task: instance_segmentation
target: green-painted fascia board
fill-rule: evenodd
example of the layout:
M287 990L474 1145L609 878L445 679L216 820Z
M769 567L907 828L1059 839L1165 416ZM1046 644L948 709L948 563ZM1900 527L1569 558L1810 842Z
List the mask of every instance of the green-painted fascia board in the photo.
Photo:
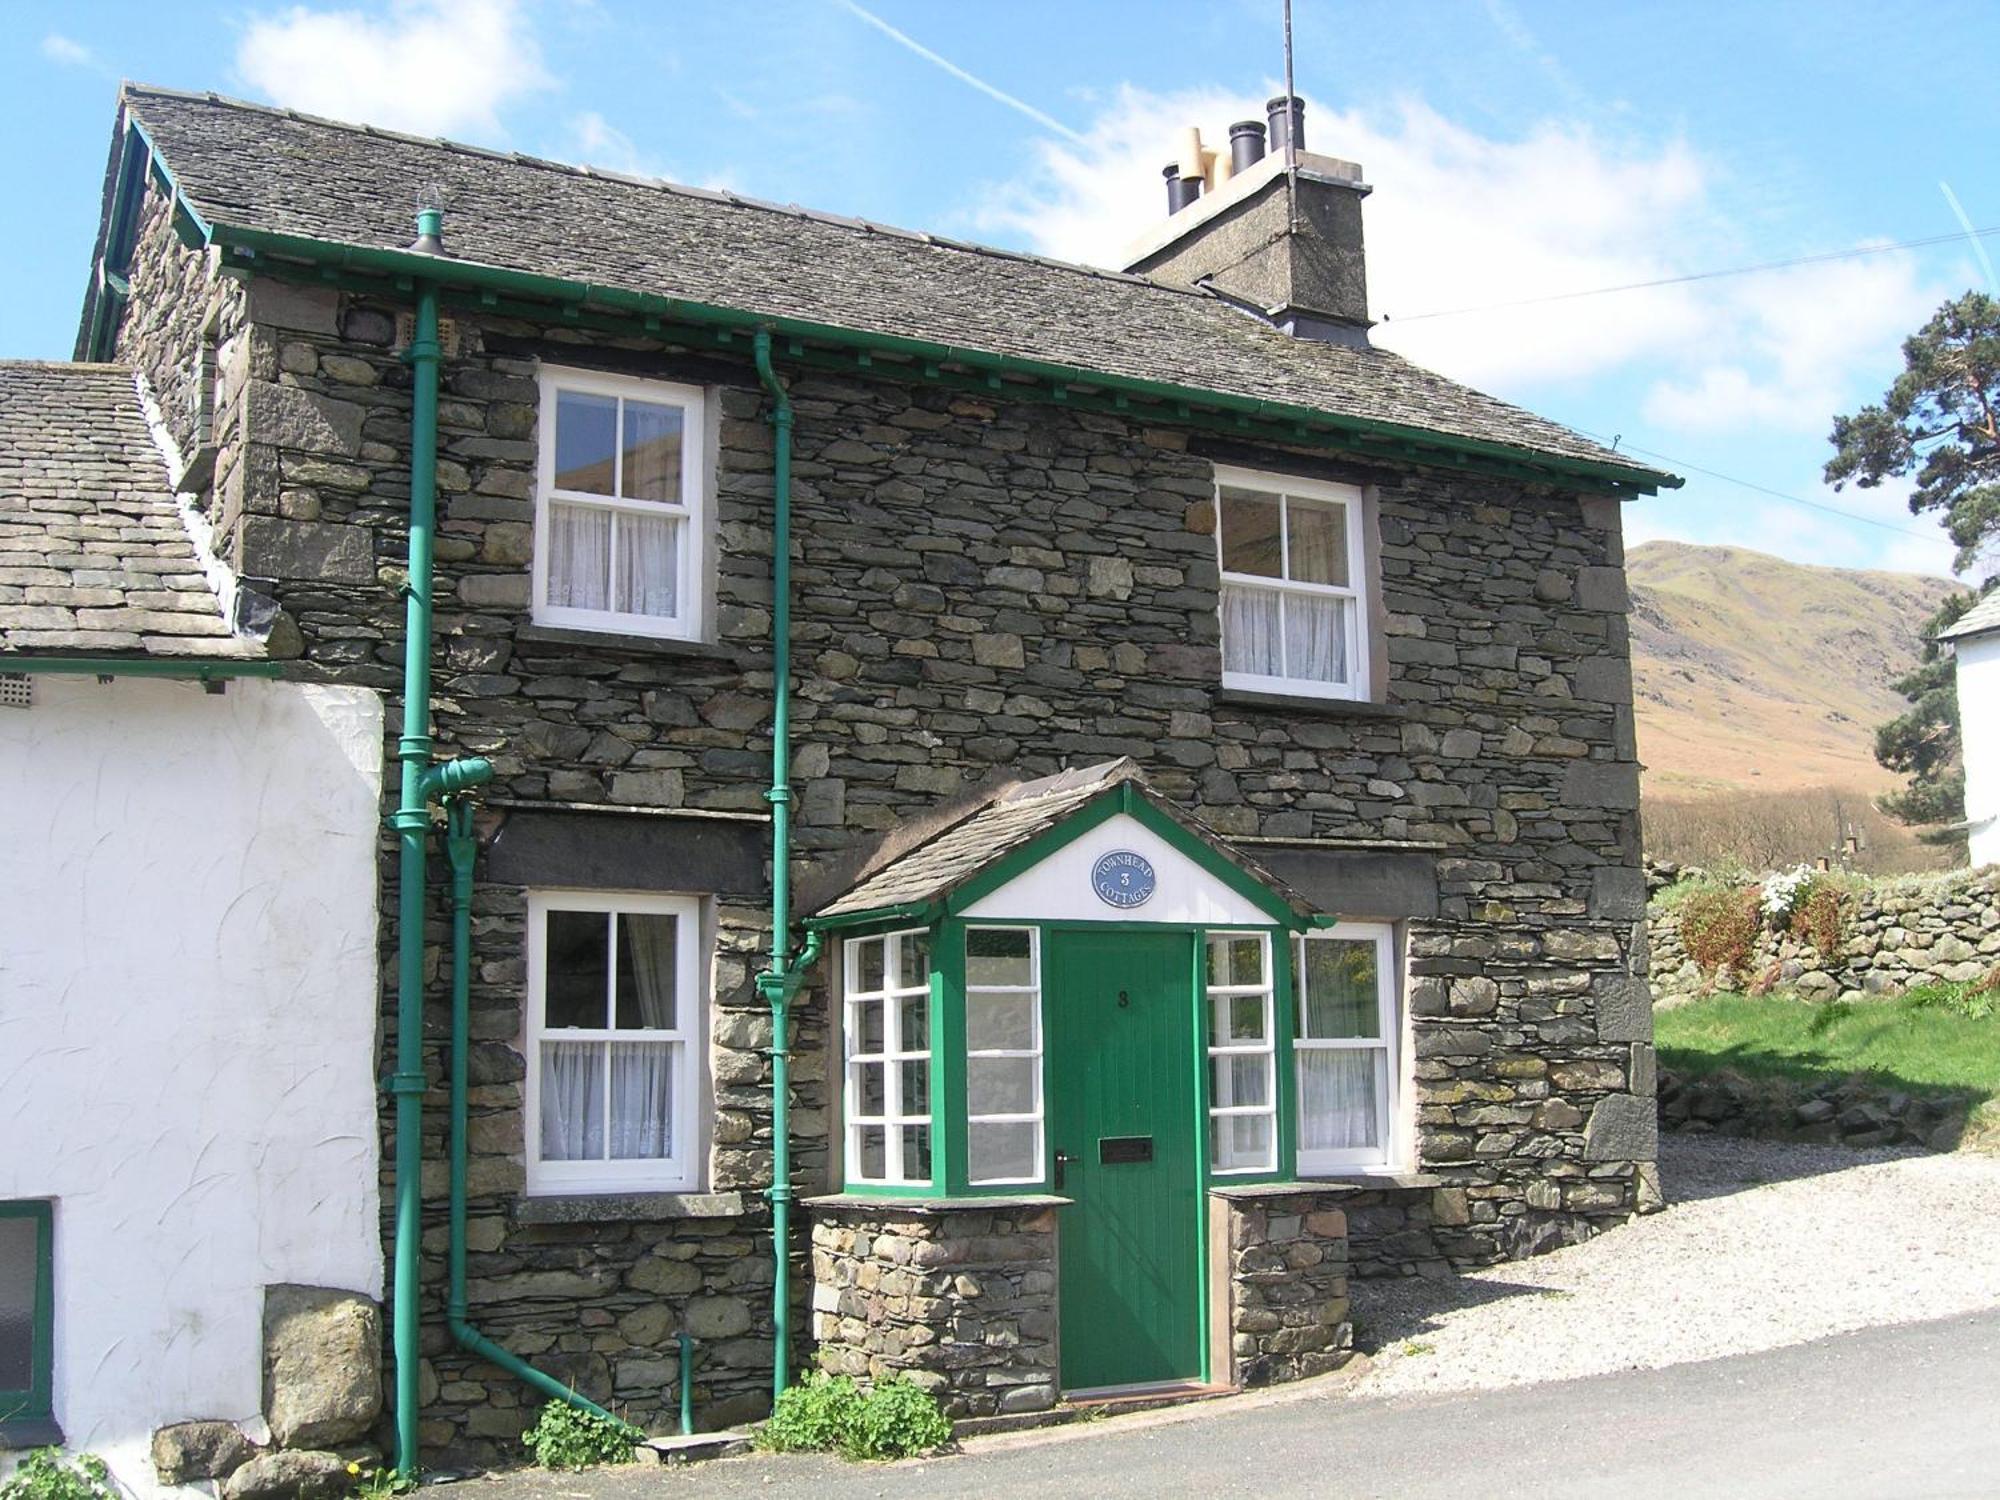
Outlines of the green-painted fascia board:
M954 917L1113 816L1122 813L1134 818L1208 873L1266 913L1273 922L1290 930L1301 930L1311 922L1312 912L1298 910L1228 859L1130 780L1112 785L1060 821L989 864L946 897L945 907Z
M856 912L805 918L802 924L808 931L840 932L853 936L863 935L859 929L922 926L932 926L942 914L943 908L935 902L874 908Z
M280 662L264 660L247 661L174 658L121 658L103 657L19 656L0 652L0 675L89 675L103 677L134 677L213 681L234 678L279 678L284 668Z

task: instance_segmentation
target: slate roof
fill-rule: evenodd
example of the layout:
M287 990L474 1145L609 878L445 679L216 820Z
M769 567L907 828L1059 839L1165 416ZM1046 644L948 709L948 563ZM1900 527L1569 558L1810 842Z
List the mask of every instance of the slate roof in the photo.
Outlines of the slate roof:
M1009 853L1056 826L1123 782L1132 781L1159 807L1215 847L1217 851L1302 913L1315 909L1282 881L1234 850L1200 824L1178 812L1150 791L1135 760L1121 759L1000 788L958 822L868 874L844 894L822 906L814 918L819 919L929 903L941 899Z
M1950 628L1940 633L1939 640L1956 640L2000 630L2000 588L1990 592Z
M1029 359L1506 445L1524 454L1612 464L1641 485L1676 482L1553 423L1415 366L1390 352L1290 338L1214 297L1152 281L743 198L361 127L219 98L127 84L123 103L151 139L184 196L209 224L389 250L408 246L418 193L434 184L445 192L447 247L460 260L858 331L924 340L986 354Z
M0 361L0 672L8 653L233 657L257 654L232 634L172 494L166 463L148 428L134 371L124 366Z

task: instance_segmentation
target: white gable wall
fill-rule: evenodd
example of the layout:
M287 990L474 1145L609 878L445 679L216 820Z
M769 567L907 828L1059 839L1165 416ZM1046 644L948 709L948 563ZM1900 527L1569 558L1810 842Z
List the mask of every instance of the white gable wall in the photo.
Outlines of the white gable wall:
M969 907L964 914L971 918L1081 922L1094 921L1176 923L1210 926L1272 926L1272 918L1131 815L1121 813L1112 816ZM1153 896L1141 906L1123 909L1103 902L1093 889L1092 872L1100 857L1120 850L1139 854L1153 866L1157 882Z
M1969 840L1971 865L2000 864L2000 633L1990 633L1958 641L1955 646L1957 691L1966 775L1966 817L1972 826Z
M154 1427L191 1417L259 1418L263 1287L290 1282L381 1294L376 1106L377 874L383 709L373 691L236 680L219 696L182 682L36 677L32 708L0 710L0 1080L0 1198L55 1200L55 1415L72 1447L101 1452L131 1489L156 1490L146 1449Z

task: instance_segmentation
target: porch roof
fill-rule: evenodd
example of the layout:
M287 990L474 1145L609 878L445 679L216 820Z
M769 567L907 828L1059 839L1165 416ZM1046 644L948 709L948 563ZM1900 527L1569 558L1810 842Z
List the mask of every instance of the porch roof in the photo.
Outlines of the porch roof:
M1147 784L1140 767L1130 757L998 787L935 834L868 872L846 892L821 905L807 925L846 925L870 915L938 905L1013 854L1102 799L1119 795L1140 800L1196 840L1213 860L1229 865L1266 891L1305 924L1322 915L1313 904L1272 873L1230 846L1222 836L1163 798Z

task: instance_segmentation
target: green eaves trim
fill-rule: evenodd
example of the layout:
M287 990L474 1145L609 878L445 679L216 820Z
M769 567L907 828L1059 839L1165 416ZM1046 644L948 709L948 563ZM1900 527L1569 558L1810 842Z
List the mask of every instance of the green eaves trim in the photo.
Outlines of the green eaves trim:
M805 918L802 924L809 931L852 931L856 929L879 926L932 926L944 912L938 903L921 903L881 907L827 917L819 916Z
M1003 376L1041 383L1058 404L1073 390L1107 393L1116 407L1165 423L1184 424L1197 412L1288 426L1293 440L1311 443L1319 433L1379 446L1384 457L1469 468L1468 460L1494 462L1531 472L1545 482L1589 480L1599 487L1640 494L1681 486L1681 479L1663 471L1558 455L1401 424L1328 413L1316 409L910 338L743 310L404 250L375 248L217 223L210 226L190 211L210 242L235 250L294 258L327 268L473 289L484 301L508 293L555 304L571 314L592 308L637 318L747 331L766 330L802 345L806 341L910 361L929 379L947 364L986 376L989 388L1004 391Z
M222 659L19 656L0 651L0 675L89 675L103 677L138 677L214 681L232 678L276 678L282 675L282 663L266 660L247 661Z

